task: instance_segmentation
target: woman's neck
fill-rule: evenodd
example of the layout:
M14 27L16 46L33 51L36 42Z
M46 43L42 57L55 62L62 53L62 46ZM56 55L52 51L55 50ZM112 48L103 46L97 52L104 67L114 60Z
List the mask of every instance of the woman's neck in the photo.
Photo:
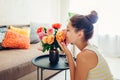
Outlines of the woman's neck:
M78 48L79 49L82 51L88 44L88 41L84 41L82 42L78 42L76 45Z

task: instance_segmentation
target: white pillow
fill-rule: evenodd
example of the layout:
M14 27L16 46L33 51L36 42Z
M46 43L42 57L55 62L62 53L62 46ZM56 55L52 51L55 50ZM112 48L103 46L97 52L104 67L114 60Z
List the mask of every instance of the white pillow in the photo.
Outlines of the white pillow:
M39 27L41 26L45 27L49 27L49 24L47 23L41 23L31 22L30 25L31 30L30 35L30 43L33 44L38 43L40 41L38 36L36 32Z

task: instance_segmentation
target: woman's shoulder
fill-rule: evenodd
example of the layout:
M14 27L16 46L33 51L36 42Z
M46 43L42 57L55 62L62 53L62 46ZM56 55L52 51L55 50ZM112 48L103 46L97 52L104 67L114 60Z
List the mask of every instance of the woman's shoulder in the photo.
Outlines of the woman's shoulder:
M78 62L86 64L89 68L90 69L96 66L98 62L98 58L95 52L87 49L85 49L78 54L76 59Z
M96 53L93 51L86 49L78 53L77 58L80 59L87 59L95 57L97 57Z

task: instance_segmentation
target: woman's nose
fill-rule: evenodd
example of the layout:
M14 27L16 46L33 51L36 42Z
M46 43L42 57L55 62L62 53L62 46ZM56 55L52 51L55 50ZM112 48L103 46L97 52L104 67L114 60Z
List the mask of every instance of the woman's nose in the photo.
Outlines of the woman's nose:
M67 29L63 29L63 31L65 34L66 36L67 32Z

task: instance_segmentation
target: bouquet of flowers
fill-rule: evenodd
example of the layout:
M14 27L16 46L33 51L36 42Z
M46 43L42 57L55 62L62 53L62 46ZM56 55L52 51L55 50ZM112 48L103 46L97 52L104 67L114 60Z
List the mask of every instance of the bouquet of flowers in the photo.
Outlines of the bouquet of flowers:
M43 52L45 52L47 49L47 51L53 48L54 48L58 49L58 47L60 51L61 49L57 41L61 41L60 42L65 40L65 31L61 29L59 28L61 28L61 24L59 23L53 23L55 24L51 24L53 25L48 28L41 26L37 29L37 33L42 44L41 49L39 49Z

